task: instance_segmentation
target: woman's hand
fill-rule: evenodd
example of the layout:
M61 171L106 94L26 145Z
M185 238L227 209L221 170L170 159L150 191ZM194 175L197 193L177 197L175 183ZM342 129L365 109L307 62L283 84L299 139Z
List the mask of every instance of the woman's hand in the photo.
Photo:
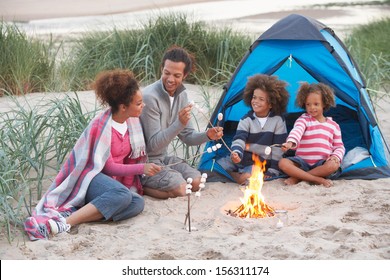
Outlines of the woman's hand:
M161 171L162 167L153 163L146 163L144 166L144 174L148 176L152 176L156 174Z

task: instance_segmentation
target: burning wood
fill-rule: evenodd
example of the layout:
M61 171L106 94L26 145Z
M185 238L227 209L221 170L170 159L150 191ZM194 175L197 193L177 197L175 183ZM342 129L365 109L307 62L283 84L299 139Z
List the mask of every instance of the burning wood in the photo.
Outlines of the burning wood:
M244 218L262 218L267 217L274 216L275 212L273 208L269 206L265 203L264 198L261 192L264 180L264 174L266 161L261 162L257 155L253 155L253 159L255 164L253 165L251 177L249 179L249 185L245 187L244 193L244 197L239 200L243 203L234 211L229 210L228 213L232 216Z

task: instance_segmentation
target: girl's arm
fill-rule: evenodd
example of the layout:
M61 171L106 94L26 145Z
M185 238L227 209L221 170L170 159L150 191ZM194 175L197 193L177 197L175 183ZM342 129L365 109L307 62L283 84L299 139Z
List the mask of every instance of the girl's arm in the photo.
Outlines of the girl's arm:
M333 151L330 157L336 157L340 160L338 161L341 162L344 156L345 152L345 148L343 143L342 140L341 130L338 124L336 123L335 122L335 126L333 138L333 144L332 142L333 147Z

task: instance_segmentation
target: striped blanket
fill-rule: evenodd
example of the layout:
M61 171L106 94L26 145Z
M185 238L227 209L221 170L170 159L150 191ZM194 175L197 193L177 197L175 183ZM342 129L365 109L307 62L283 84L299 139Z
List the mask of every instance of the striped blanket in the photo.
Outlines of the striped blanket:
M24 228L31 240L45 239L49 238L50 228L47 220L52 219L58 220L61 218L66 217L85 204L85 196L89 185L91 181L103 168L110 155L112 125L111 110L109 109L93 119L77 141L72 151L53 182L34 210L32 216L27 218L24 224ZM133 152L130 158L136 158L142 156L145 160L145 146L143 138L142 129L138 118L130 118L127 122L129 128L132 148Z

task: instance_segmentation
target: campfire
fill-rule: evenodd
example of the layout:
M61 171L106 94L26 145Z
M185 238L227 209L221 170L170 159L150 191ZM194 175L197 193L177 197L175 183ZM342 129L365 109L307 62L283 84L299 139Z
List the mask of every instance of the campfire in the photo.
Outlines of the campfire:
M274 216L275 212L273 208L269 206L265 203L264 198L261 192L264 180L264 174L266 161L261 162L257 155L253 155L254 165L253 165L251 177L249 179L249 185L243 190L244 194L244 198L239 198L242 204L234 211L229 210L228 213L229 214L236 217L247 218L262 218L267 217Z

